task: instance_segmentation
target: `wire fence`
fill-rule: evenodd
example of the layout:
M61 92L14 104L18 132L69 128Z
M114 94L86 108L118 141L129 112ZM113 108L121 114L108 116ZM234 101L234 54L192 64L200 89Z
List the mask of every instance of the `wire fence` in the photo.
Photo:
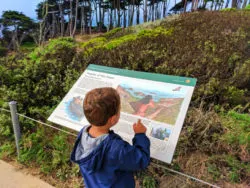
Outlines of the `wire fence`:
M156 167L161 168L168 171L176 174L181 176L192 180L200 183L204 185L205 185L216 188L220 188L219 186L215 185L200 179L189 175L172 169L162 165L151 162L152 166ZM72 136L77 137L77 134L72 133L59 128L48 124L37 120L22 114L18 113L15 113L19 116L28 119L32 121L43 125L51 128L65 133ZM0 108L0 111L2 111L6 112L11 113L11 111L7 109L3 108Z

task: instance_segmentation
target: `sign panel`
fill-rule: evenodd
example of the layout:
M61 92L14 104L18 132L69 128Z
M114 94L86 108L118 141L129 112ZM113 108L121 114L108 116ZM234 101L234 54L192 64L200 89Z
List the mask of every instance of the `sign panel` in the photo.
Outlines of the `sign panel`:
M66 127L79 131L85 126L89 124L84 115L82 106L85 95L87 92L95 88L106 87L112 87L116 89L120 95L121 99L121 116L118 124L113 127L113 130L131 144L134 134L132 125L140 118L142 122L147 128L147 135L151 142L151 157L171 164L172 159L179 136L186 114L193 92L196 83L196 79L192 78L173 76L120 69L90 64L88 67L67 94L51 115L48 120Z

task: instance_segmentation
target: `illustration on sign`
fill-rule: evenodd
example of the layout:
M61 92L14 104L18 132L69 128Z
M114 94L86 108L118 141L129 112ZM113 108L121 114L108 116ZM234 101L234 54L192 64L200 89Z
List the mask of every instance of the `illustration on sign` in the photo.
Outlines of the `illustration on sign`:
M85 126L89 124L84 115L83 108L83 101L87 92L95 88L106 87L113 87L119 93L121 100L121 114L119 122L112 129L125 140L131 143L134 136L132 125L140 119L147 128L147 135L151 142L151 157L155 158L164 162L171 163L179 136L186 114L193 92L196 83L196 79L190 78L150 73L126 70L96 65L89 65L88 67L67 94L50 116L48 120L75 130L80 131Z

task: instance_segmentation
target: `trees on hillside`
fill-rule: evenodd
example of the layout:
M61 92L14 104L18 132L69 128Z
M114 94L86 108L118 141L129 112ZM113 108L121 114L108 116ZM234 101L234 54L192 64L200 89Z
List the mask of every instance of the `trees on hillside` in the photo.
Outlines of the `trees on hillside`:
M1 24L3 28L4 37L9 41L9 48L18 49L20 44L27 34L32 30L32 36L37 44L41 45L47 39L61 36L69 36L73 37L77 33L83 34L86 33L91 33L93 29L97 32L105 31L117 27L125 27L144 22L153 21L163 18L168 14L185 12L189 11L206 10L218 10L229 7L244 8L249 3L249 0L198 0L181 0L177 1L165 0L44 0L38 4L36 9L37 15L38 23L34 24L32 20L21 13L14 11L7 11L2 15ZM34 25L36 25L38 29L34 30Z
M35 23L28 17L23 14L23 13L15 11L5 11L2 16L0 20L0 24L2 28L2 30L3 36L5 40L9 45L8 44L8 49L12 49L17 50L19 49L20 45L25 38L27 36L32 32L35 26Z
M45 0L38 4L37 10L38 18L44 22L45 27L48 32L48 36L52 38L58 36L74 36L77 32L88 33L92 31L92 27L96 25L96 31L101 31L105 25L107 29L115 27L126 27L131 25L163 18L169 13L175 13L191 11L195 11L200 9L217 10L229 7L230 1L218 0L183 0L175 1L175 4L170 7L168 6L174 2L170 0ZM248 0L232 0L231 6L240 8L246 6ZM48 9L48 11L43 11L44 7ZM44 6L45 3L49 6Z

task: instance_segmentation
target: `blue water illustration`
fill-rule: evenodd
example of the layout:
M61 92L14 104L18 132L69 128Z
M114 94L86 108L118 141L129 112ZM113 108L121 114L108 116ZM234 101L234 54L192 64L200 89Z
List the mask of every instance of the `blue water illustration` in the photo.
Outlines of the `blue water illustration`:
M165 91L161 91L150 88L145 88L133 87L128 84L120 84L121 87L126 91L130 93L133 97L141 99L145 97L147 95L151 95L153 99L155 102L159 102L160 99L169 98L184 98L186 93L186 91L180 87L176 88L177 87L173 87L164 89L161 90L167 90Z
M69 118L75 121L81 121L84 117L84 115L82 103L83 99L79 96L78 97L74 97L68 101L66 102L65 103L65 111Z

